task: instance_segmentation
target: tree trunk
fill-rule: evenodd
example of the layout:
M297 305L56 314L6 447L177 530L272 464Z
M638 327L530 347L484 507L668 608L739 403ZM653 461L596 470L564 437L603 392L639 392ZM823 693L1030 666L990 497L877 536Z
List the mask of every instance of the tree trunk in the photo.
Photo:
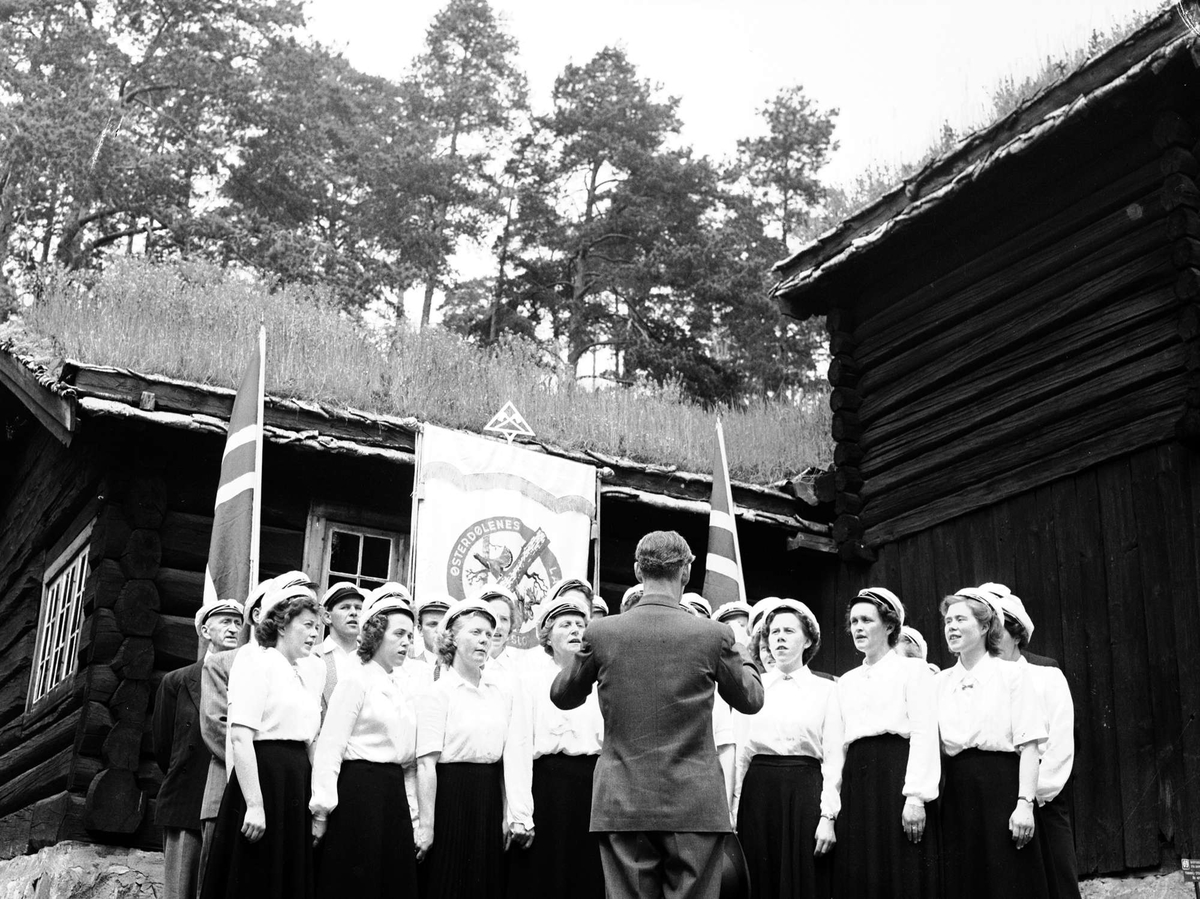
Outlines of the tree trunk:
M505 280L505 275L508 261L511 230L515 197L510 196L507 206L505 223L501 235L497 277L493 290L493 299L490 317L488 344L494 344L498 338L498 317Z
M48 262L52 240L54 224L57 211L57 199L58 187L56 183L53 188L48 206L42 241L41 265L45 266Z
M429 325L431 316L433 296L436 288L436 280L434 276L430 275L426 280L420 325L421 329L425 329Z

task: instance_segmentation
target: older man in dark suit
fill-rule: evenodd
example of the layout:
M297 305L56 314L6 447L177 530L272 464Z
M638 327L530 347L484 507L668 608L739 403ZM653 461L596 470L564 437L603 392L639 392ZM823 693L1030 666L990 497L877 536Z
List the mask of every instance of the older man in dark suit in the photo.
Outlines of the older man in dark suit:
M156 696L152 729L156 759L165 776L157 796L155 821L163 830L165 896L169 899L192 899L197 895L201 850L201 809L211 755L203 741L199 722L201 699L201 672L206 656L235 647L242 624L242 606L234 601L221 601L201 608L195 618L196 631L204 644L204 655L196 663L168 673L161 682Z
M683 538L674 532L650 532L637 544L635 572L646 588L639 605L620 615L593 621L585 633L582 648L571 666L559 673L552 686L551 699L564 710L580 706L596 683L605 725L605 739L594 777L590 830L599 834L608 899L717 899L720 891L723 840L732 830L730 812L712 730L714 690L736 710L749 715L761 709L764 695L759 672L735 640L728 625L694 617L679 604L694 558Z

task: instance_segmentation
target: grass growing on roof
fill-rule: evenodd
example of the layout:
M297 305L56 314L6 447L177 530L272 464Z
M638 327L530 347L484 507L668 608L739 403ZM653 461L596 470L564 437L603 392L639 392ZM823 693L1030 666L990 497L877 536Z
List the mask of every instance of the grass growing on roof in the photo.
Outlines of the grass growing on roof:
M441 328L415 333L401 327L382 334L340 310L328 295L308 288L270 289L262 282L201 263L160 264L122 259L102 273L49 279L43 295L23 316L27 330L52 341L60 354L85 363L114 366L224 387L235 387L249 356L261 317L267 328L267 394L302 398L376 413L398 415L478 432L507 399L513 401L543 442L579 451L590 450L701 472L711 470L714 414L682 400L678 387L649 385L592 392L581 389L531 343L516 341L485 350ZM732 477L764 484L831 460L830 415L824 393L817 392L799 407L783 403L722 410Z

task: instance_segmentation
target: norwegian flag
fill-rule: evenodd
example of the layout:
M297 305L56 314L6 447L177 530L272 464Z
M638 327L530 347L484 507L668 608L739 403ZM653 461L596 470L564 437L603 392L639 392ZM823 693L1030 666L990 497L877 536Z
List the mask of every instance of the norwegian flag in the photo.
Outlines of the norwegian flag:
M214 520L204 584L204 604L229 599L244 602L258 578L262 462L266 327L260 326L256 351L247 368L236 395L229 424L214 512Z
M732 497L722 425L719 418L716 423L716 452L714 460L706 568L702 594L715 610L721 605L732 601L747 600L735 521L735 509Z

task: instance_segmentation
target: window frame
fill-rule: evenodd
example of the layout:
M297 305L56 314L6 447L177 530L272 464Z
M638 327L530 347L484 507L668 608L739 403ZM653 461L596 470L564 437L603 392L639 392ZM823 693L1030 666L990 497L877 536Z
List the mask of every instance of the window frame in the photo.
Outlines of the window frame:
M35 714L52 705L65 694L69 694L79 671L79 661L90 568L90 539L94 524L94 519L77 534L45 569L41 582L41 592L35 640L25 706L25 715ZM49 634L47 618L50 611L49 601L51 592L57 580L78 566L77 579L73 586L73 634ZM39 675L44 666L44 654L55 651L49 641L53 641L66 655L67 669L53 685L42 689L38 696ZM56 628L63 618L60 614L55 621ZM65 643L58 642L65 636Z
M303 568L317 584L319 594L328 588L329 564L332 547L332 532L336 529L360 535L390 539L392 544L387 580L404 583L402 575L406 570L411 535L396 528L396 518L354 508L346 505L315 502L311 504L306 529Z

